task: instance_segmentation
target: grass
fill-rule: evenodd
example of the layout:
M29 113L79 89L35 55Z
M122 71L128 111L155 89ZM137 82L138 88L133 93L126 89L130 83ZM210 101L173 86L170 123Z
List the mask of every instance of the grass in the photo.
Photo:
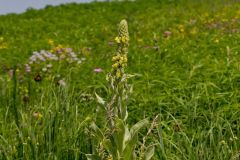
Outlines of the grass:
M100 126L104 120L102 110L92 98L95 92L104 96L110 94L105 79L106 73L110 72L111 60L116 45L108 42L113 42L119 20L126 18L129 24L130 40L128 73L137 74L129 83L133 84L133 90L128 107L129 111L129 122L133 124L144 117L153 117L159 113L161 118L159 129L160 141L155 154L155 159L213 159L217 160L238 159L240 150L239 111L240 87L239 83L240 73L239 63L240 19L240 4L235 0L222 1L218 0L212 1L205 0L197 1L183 0L179 1L161 0L140 0L136 2L107 2L84 4L71 4L54 7L49 6L41 10L30 10L20 15L12 14L0 17L0 37L4 37L0 42L0 64L2 68L0 76L0 159L85 159L84 154L92 151L92 143L85 128L92 119L96 119ZM22 102L19 87L19 83L9 78L7 72L16 65L20 66L26 63L32 52L50 48L48 42L50 38L56 43L71 47L86 57L86 61L69 76L66 88L57 87L49 82L34 83L31 76L30 90L31 98L29 103ZM93 68L101 67L104 71L100 73L94 73ZM18 72L15 78L19 77Z

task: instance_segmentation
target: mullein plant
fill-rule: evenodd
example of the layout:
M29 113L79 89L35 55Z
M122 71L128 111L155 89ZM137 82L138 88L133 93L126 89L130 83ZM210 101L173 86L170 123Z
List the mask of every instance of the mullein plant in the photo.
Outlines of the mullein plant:
M127 65L127 58L129 42L129 37L127 21L126 20L122 20L119 25L118 35L115 39L118 46L116 53L112 58L112 68L111 72L107 75L107 79L110 85L111 93L110 100L106 103L100 96L96 94L97 100L101 105L103 105L106 113L107 121L106 126L102 130L93 122L90 127L90 131L96 140L97 143L95 144L93 154L86 154L88 160L137 160L135 159L147 160L151 159L154 154L154 145L148 146L150 147L145 147L145 137L142 144L143 145L139 145L138 135L141 129L149 125L148 119L144 119L133 125L129 130L129 126L126 120L128 116L127 107L127 101L130 90L131 92L131 87L127 84L127 79L131 77L130 75L125 72Z

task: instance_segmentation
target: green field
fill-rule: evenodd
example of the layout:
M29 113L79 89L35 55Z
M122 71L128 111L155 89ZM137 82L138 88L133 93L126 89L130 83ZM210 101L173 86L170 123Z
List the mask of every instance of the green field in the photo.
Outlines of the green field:
M145 143L155 146L153 160L234 160L240 158L240 26L240 3L236 0L138 0L133 2L94 2L87 4L68 4L55 7L49 6L41 10L30 9L21 14L11 14L0 16L0 159L7 160L17 159L28 160L86 159L86 154L96 153L97 142L92 134L90 124L94 121L101 130L105 129L107 120L104 108L98 103L96 93L108 102L114 94L106 78L107 74L112 71L112 58L116 52L118 44L115 38L118 34L118 24L123 19L127 19L129 30L128 64L125 72L134 76L127 81L132 86L127 103L129 116L125 123L131 126L139 120L148 117L150 122L158 115L157 124L151 131ZM48 62L43 61L31 68L31 73L27 74L25 64L30 64L30 58L34 52L58 53L59 48L65 53L70 47L78 57L77 61L66 58L66 62L53 62L49 68L45 67ZM136 147L141 146L148 129L141 129ZM137 159L141 159L140 152L136 151Z

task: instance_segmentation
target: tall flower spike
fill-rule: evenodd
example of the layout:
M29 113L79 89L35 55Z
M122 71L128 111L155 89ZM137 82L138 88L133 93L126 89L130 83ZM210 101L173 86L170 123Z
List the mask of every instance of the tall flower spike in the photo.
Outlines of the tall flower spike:
M118 45L116 53L112 58L112 62L113 62L112 66L112 70L110 74L109 78L112 88L115 97L113 101L114 103L110 105L109 111L111 112L113 108L113 112L115 113L112 113L113 117L118 117L119 118L124 120L124 122L127 118L127 103L126 105L127 97L127 92L128 88L127 81L127 75L125 72L125 68L126 70L128 60L127 57L129 42L129 38L128 25L126 20L121 20L118 27L118 35L115 39ZM111 122L112 122L113 125L113 119ZM112 117L108 116L111 118L113 118Z
M129 40L128 26L127 21L124 19L123 21L122 19L119 25L119 36L122 41L124 41L125 40L127 44Z

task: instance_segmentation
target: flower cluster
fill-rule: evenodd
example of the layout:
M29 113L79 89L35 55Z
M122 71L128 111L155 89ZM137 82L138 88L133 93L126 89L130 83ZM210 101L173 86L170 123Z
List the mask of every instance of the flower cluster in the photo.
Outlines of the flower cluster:
M124 72L124 68L127 66L127 57L128 56L119 54L115 56L112 58L112 60L114 64L112 66L113 69L116 74L115 74L117 78L123 77L122 76Z
M31 55L28 61L25 65L25 72L28 74L35 74L39 75L45 73L51 73L59 71L59 68L64 68L64 66L71 64L71 65L76 64L80 64L86 59L84 58L80 58L78 53L73 52L72 48L68 48L64 47L61 45L57 45L57 46L48 51L49 50L42 50L38 52L36 51Z
M115 38L115 40L118 45L118 47L117 52L115 56L113 56L112 61L113 61L112 68L112 77L114 77L119 80L124 74L124 70L127 65L127 57L129 41L129 37L127 21L126 20L122 20L119 25L119 32L118 37Z

